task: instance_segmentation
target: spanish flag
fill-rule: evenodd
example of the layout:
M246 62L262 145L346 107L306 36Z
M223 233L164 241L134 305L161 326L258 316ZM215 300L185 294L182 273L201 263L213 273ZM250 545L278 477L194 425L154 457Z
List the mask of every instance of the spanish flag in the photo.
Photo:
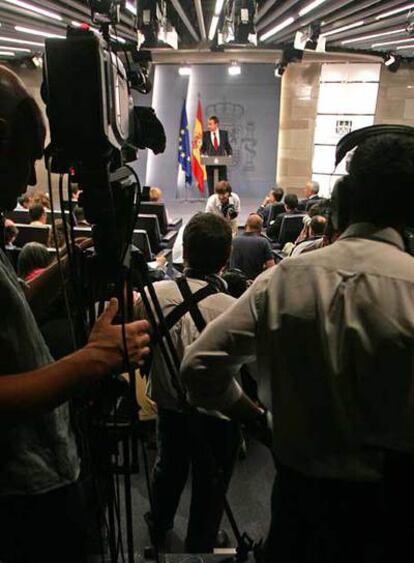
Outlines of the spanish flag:
M204 193L204 183L207 177L205 166L201 165L200 149L202 144L203 126L203 120L201 102L199 96L197 107L197 112L195 122L192 147L192 165L193 177L195 178L198 188L201 193Z

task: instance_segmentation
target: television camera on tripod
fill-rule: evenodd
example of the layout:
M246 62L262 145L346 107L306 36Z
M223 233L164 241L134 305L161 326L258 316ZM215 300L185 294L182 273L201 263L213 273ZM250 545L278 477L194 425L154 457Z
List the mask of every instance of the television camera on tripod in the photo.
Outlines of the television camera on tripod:
M148 275L147 265L141 254L131 248L131 240L142 197L139 178L136 172L136 156L138 149L151 148L156 154L164 151L166 143L165 131L151 108L134 107L130 90L136 89L143 94L151 90L150 74L151 56L149 52L136 50L136 45L120 45L116 40L116 25L119 20L120 0L89 0L93 22L100 25L100 34L84 26L68 29L66 40L46 39L43 94L50 125L51 142L46 151L50 193L53 207L52 173L59 174L59 195L61 202L65 199L64 177L68 178L67 185L68 195L71 187L70 171L74 169L83 190L81 203L87 220L92 226L93 249L79 254L74 243L74 223L65 229L73 292L83 327L93 324L96 313L111 296L117 296L120 304L119 322L123 325L132 317L132 284L139 288L152 328L158 331L158 342L183 405L187 408L185 394L178 384L179 362L164 317ZM119 388L120 378L115 375L103 402L93 412L93 431L105 452L98 452L98 458L106 468L104 510L108 513L109 547L111 563L124 558L122 538L126 538L129 563L135 561L131 490L131 475L138 470L137 444L140 437L138 411L135 388L135 373L125 356L125 370L129 375L130 389ZM238 541L237 561L247 561L254 542L239 532L227 502L226 511ZM120 506L119 475L124 476L125 533L121 522ZM127 416L121 419L117 406L120 392L127 396ZM144 442L142 447L150 504L151 496ZM205 561L234 561L234 558L209 556ZM160 557L156 549L151 555L159 562ZM87 328L81 337L86 338Z

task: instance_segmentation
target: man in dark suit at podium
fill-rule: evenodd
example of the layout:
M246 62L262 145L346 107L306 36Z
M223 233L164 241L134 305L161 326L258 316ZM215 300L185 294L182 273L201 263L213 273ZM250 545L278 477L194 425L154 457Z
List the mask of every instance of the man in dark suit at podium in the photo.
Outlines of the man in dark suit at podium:
M208 131L204 131L201 150L201 154L209 156L232 156L232 148L229 141L228 131L219 129L219 120L215 115L208 118ZM209 196L214 195L214 170L218 169L218 181L227 180L227 166L206 166L207 174Z

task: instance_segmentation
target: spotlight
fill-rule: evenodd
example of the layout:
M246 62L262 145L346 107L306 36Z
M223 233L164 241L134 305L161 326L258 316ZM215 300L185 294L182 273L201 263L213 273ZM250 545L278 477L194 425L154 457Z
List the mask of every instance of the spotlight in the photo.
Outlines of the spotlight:
M241 74L241 68L239 64L235 61L232 61L231 65L228 68L228 72L230 76L237 76Z
M190 76L191 74L191 68L189 65L186 65L179 67L178 72L180 76Z
M36 55L34 55L31 60L32 60L33 65L37 68L43 68L43 60L42 56Z
M178 48L178 35L175 29L168 20L166 2L159 5L152 0L141 0L138 5L138 47L153 49Z
M385 56L384 63L387 68L390 72L396 73L399 69L401 65L402 59L403 58L399 55L391 53L390 53Z
M277 63L275 67L275 69L274 73L276 78L281 78L284 74L288 66L281 63Z
M297 32L295 38L294 45L295 49L300 50L307 50L321 52L326 52L326 38L320 36L321 30L321 23L316 22L313 23L305 29Z

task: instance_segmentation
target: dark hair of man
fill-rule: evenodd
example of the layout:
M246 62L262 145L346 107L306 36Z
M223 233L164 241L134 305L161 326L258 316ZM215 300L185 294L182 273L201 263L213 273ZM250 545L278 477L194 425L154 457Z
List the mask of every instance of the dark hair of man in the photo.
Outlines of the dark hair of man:
M329 200L327 199L322 199L317 203L313 204L308 210L308 216L313 217L317 215L323 216L327 216L329 213Z
M284 190L283 189L278 187L271 190L271 192L273 195L276 201L277 202L281 202L283 198L284 194Z
M320 236L324 234L327 222L327 220L324 216L318 215L317 215L312 218L310 225L312 231L315 236Z
M6 225L4 228L4 236L5 244L7 245L13 242L14 239L18 236L19 232L16 226L9 224L11 225Z
M183 254L186 264L191 268L205 274L214 274L219 272L227 263L230 255L232 244L232 231L229 223L223 218L217 215L210 213L198 213L189 221L184 230L183 237Z
M350 163L349 172L350 185L352 190L351 207L351 222L369 222L377 226L384 227L389 226L399 228L408 224L414 207L414 139L407 136L387 134L382 136L369 139L360 145L355 152Z
M298 204L298 198L296 194L287 194L284 201L286 206L289 210L294 210L297 208Z
M219 122L219 120L217 116L213 115L208 118L209 121L214 121L217 125Z
M75 217L76 223L78 224L86 221L84 209L81 207L77 205L74 208L73 213Z
M52 258L48 251L46 246L36 242L30 242L25 245L20 252L17 264L17 272L20 278L24 279L34 270L40 268L46 268L51 262Z
M38 203L34 203L29 209L29 216L31 221L39 221L41 217L45 214L45 210L42 204Z
M226 194L226 193L230 194L232 193L232 189L230 183L227 181L223 180L216 183L215 188L215 193L218 194Z

